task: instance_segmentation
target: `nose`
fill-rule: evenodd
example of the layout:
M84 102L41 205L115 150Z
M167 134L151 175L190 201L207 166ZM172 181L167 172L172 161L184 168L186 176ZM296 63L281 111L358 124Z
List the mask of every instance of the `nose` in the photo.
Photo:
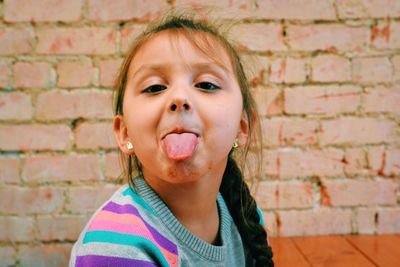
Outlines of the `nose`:
M178 89L179 88L174 88L172 94L170 101L168 105L168 110L171 112L180 112L189 111L192 109L192 105L190 101L189 100L186 90L182 88Z
M169 110L173 112L177 111L178 112L185 111L189 111L191 109L191 105L188 103L186 99L177 99L174 101L172 101L169 107Z

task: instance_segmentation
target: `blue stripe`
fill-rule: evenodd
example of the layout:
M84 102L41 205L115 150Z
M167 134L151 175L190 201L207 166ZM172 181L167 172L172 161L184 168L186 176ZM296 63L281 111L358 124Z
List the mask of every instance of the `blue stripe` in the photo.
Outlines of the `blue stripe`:
M96 242L116 244L119 245L124 245L133 247L141 249L144 253L154 257L160 262L161 266L170 266L164 256L159 249L154 243L149 240L145 238L140 236L130 235L112 232L106 231L91 231L86 233L83 240L83 244Z
M156 216L156 214L146 202L140 197L137 194L132 188L128 187L127 189L122 192L123 197L124 196L128 196L127 195L131 197L134 202L135 202L151 213L152 215Z
M148 223L146 221L140 214L138 210L133 206L129 204L121 205L111 201L103 207L103 211L104 210L119 214L132 214L138 217L145 225L157 243L164 248L172 253L176 254L177 252L177 247L175 244L165 237L160 233L153 227ZM115 232L119 232L117 228Z
M257 210L256 208L258 214L260 218L259 223L260 224L264 226L264 220L263 215L261 209L260 210L257 206Z

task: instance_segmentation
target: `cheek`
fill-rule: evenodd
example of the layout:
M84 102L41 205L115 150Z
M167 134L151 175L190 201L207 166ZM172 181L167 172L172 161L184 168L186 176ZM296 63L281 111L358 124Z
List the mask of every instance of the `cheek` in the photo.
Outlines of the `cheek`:
M131 139L134 143L138 143L146 141L150 137L155 135L155 123L156 119L153 112L146 110L137 108L137 109L128 111L126 115L127 119L126 124L127 122L128 134Z
M225 146L227 144L233 143L239 129L240 122L241 116L241 110L234 108L219 108L215 110L214 115L210 117L212 121L214 131L213 137L219 140L219 145Z

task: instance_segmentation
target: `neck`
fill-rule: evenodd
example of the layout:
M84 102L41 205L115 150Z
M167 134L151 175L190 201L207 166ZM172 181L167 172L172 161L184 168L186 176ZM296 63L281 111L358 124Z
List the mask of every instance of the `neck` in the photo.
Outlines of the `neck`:
M218 242L219 222L219 216L217 202L217 196L221 182L224 169L223 170L210 172L192 182L186 183L170 183L160 178L153 177L142 171L147 182L166 204L178 220L183 225L196 236L209 243L215 244Z

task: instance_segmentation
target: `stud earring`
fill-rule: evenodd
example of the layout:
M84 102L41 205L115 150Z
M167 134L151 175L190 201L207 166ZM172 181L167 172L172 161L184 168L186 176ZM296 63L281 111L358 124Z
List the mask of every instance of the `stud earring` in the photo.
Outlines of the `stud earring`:
M240 143L240 140L236 138L234 142L233 147L234 149L238 147Z
M126 145L127 149L129 150L133 149L133 144L132 143L128 141Z

